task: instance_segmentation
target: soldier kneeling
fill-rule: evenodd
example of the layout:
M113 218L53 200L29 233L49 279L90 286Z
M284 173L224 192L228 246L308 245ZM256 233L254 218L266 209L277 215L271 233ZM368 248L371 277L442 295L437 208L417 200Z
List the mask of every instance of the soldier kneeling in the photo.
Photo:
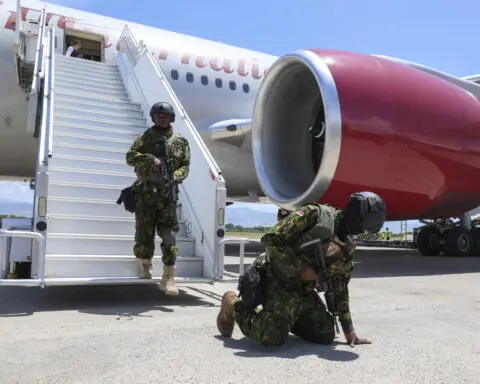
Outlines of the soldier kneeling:
M338 316L346 339L351 345L370 343L370 341L358 338L354 329L349 307L348 285L353 269L353 257L356 245L352 236L365 232L377 233L382 227L386 217L386 208L382 199L376 194L369 192L351 194L347 207L343 210L338 210L326 205L311 203L300 208L285 217L269 232L262 237L261 242L266 248L266 252L257 257L245 274L240 277L239 286L240 295L233 291L228 291L223 295L221 309L217 317L217 328L222 336L231 337L235 321L243 334L261 344L269 346L280 346L286 341L290 332L307 341L323 344L331 344L335 337L335 328L336 320L334 316ZM327 281L332 288L325 295L329 310L314 290L322 291ZM257 308L261 303L262 309Z

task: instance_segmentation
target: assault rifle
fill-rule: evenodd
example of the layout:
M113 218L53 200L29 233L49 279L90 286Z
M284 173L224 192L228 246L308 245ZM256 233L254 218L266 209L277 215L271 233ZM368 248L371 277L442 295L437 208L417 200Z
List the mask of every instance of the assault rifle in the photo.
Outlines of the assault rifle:
M322 246L322 240L317 238L311 241L305 243L300 246L300 249L306 248L314 245L314 252L318 262L321 268L322 276L320 276L322 291L324 292L324 296L328 311L334 316L335 326L337 334L340 333L338 324L337 320L338 316L338 312L336 304L335 295L335 286L331 275L328 269L327 269ZM317 287L317 291L322 292L318 289Z
M166 172L165 183L167 190L166 196L168 201L174 203L177 199L176 190L176 186L174 180L174 176L173 163L168 150L168 143L166 138L162 138L162 144L156 144L160 146L157 151L161 156L162 161L165 165Z

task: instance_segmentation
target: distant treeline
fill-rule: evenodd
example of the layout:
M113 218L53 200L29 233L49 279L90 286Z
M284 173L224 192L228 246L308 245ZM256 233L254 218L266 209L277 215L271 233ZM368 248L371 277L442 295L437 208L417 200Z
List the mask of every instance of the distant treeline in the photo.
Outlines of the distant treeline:
M229 223L225 225L226 229L226 232L235 232L256 233L264 233L272 227L261 226L249 227L245 227L240 225L236 225Z
M10 215L4 214L0 214L0 229L2 226L2 220L5 218L19 218L23 219L27 217L22 216Z
M261 226L249 227L245 227L240 225L236 225L229 223L227 224L226 225L226 232L230 232L231 233L235 232L252 233L264 233L273 227ZM402 235L404 234L391 232L391 236L394 237L399 237L404 236ZM413 235L411 231L410 231L406 233L409 235Z

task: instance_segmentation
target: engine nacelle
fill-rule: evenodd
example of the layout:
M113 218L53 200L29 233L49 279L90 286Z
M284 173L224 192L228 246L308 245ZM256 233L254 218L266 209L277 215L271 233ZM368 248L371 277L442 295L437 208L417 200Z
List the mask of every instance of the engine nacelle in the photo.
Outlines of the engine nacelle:
M280 58L271 66L257 94L252 123L252 148L258 180L264 192L276 205L291 209L313 200L343 208L352 192L368 190L379 194L387 204L388 220L424 218L440 218L456 216L480 205L480 103L472 94L455 85L424 72L383 58L363 54L330 50L300 50Z

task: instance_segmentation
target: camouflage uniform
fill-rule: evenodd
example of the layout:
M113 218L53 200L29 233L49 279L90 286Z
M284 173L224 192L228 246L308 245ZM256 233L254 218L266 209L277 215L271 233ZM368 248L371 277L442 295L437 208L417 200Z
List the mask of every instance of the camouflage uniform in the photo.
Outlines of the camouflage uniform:
M303 269L309 265L318 272L320 268L319 262L312 251L306 250L299 251L299 245L319 236L315 228L322 230L330 227L331 236L324 230L324 252L327 268L335 274L334 280L337 288L336 299L340 322L345 333L353 328L349 306L348 284L353 270L353 254L355 250L355 244L351 238L347 237L347 243L343 243L333 235L343 212L324 205L308 204L287 217L261 238L262 244L266 246L268 252L257 257L254 263L263 264L265 269L265 287L263 308L252 311L242 308L242 300L238 299L235 292L226 292L222 304L222 308L217 319L217 325L222 334L229 337L233 330L233 321L229 327L225 321L227 317L233 317L244 335L264 345L277 346L285 342L290 332L307 341L324 344L332 343L335 336L333 316L328 312L323 302L315 291L315 282L304 282L301 277Z
M135 256L139 259L142 265L141 278L151 278L152 260L155 248L155 231L161 239L162 259L164 264L162 280L160 284L161 288L173 294L178 293L174 285L173 280L175 273L174 267L178 249L175 237L178 227L176 212L177 201L168 202L166 198L166 185L162 178L165 174L165 164L161 164L160 172L156 172L151 168L155 157L161 161L159 145L165 136L168 141L168 150L173 163L174 177L176 183L175 187L178 195L178 183L182 182L189 174L190 158L190 150L188 142L181 134L174 133L171 125L166 129L159 129L154 125L143 134L138 136L126 154L126 161L128 165L136 167L137 180L134 184L134 190L136 194L136 204L135 209L136 227L134 251Z

